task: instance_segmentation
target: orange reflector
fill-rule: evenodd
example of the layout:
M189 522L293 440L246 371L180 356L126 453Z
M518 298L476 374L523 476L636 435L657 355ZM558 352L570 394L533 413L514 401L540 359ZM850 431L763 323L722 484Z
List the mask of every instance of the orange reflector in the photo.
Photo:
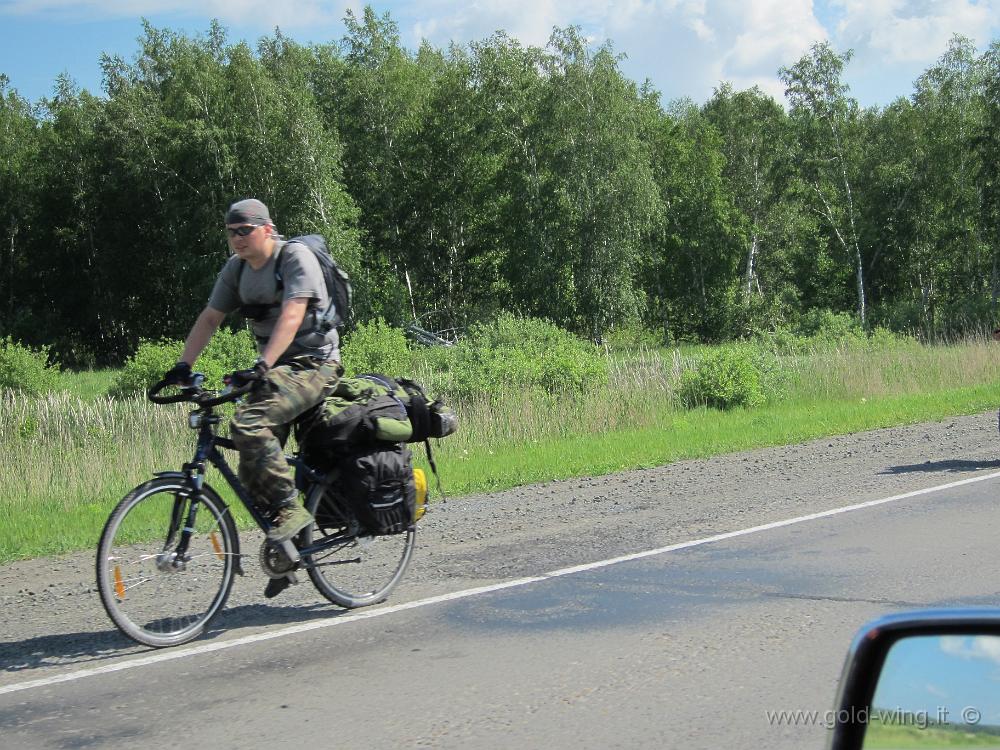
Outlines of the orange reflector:
M223 550L218 540L216 532L212 531L210 535L211 542L216 554L217 558L221 560L224 558Z
M125 598L125 586L121 575L120 566L116 565L114 569L114 586L116 594L120 600Z

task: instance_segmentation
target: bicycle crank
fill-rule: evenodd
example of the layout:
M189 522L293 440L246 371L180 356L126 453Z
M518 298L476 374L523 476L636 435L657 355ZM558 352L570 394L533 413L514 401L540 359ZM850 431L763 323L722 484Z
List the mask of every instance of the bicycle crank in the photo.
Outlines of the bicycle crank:
M295 560L291 559L282 545L274 545L265 539L259 551L259 560L260 566L266 575L271 579L289 578L293 583L295 578L294 571L298 566L299 562L297 553Z

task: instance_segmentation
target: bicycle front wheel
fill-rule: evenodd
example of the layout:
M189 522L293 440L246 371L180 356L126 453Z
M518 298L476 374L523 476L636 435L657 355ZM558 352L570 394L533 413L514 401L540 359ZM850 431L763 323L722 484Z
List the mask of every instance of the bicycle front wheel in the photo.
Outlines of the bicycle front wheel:
M142 484L123 498L110 516L100 537L96 565L98 589L103 606L114 623L125 635L140 643L155 647L173 646L187 642L201 635L212 618L223 607L231 589L235 571L237 542L235 526L225 504L210 490L190 499L187 485L182 478L161 477ZM196 504L194 522L189 535L187 527L192 503ZM188 535L186 550L181 542Z
M415 546L415 526L411 524L406 531L394 535L372 536L357 533L357 524L352 514L341 501L328 498L323 502L322 491L316 490L306 499L306 507L317 521L301 533L300 547L327 542L332 546L312 555L303 556L303 562L316 589L330 601L346 608L355 608L383 602L402 578L410 562Z

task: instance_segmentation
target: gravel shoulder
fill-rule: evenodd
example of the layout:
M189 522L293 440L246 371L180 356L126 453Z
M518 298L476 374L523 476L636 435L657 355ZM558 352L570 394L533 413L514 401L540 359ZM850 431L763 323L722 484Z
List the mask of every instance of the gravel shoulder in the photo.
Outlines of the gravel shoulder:
M821 439L803 444L743 452L600 477L556 481L434 503L419 528L417 553L403 582L389 601L394 603L607 558L920 489L1000 469L996 412L991 412L940 421ZM99 666L144 650L115 631L99 603L93 578L93 552L0 565L0 687L79 666ZM214 622L213 638L235 638L263 629L330 616L343 610L328 604L306 581L270 601L263 598L264 577L254 560L260 536L244 532L242 542L247 575L237 580L227 607Z

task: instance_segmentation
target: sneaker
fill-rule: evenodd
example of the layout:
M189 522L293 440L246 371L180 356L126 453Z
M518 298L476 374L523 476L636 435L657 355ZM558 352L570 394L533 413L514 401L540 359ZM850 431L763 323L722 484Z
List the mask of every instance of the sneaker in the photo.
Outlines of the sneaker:
M268 541L275 544L280 544L291 539L302 530L314 522L313 516L300 504L296 503L280 508L275 520L275 524L267 533Z

